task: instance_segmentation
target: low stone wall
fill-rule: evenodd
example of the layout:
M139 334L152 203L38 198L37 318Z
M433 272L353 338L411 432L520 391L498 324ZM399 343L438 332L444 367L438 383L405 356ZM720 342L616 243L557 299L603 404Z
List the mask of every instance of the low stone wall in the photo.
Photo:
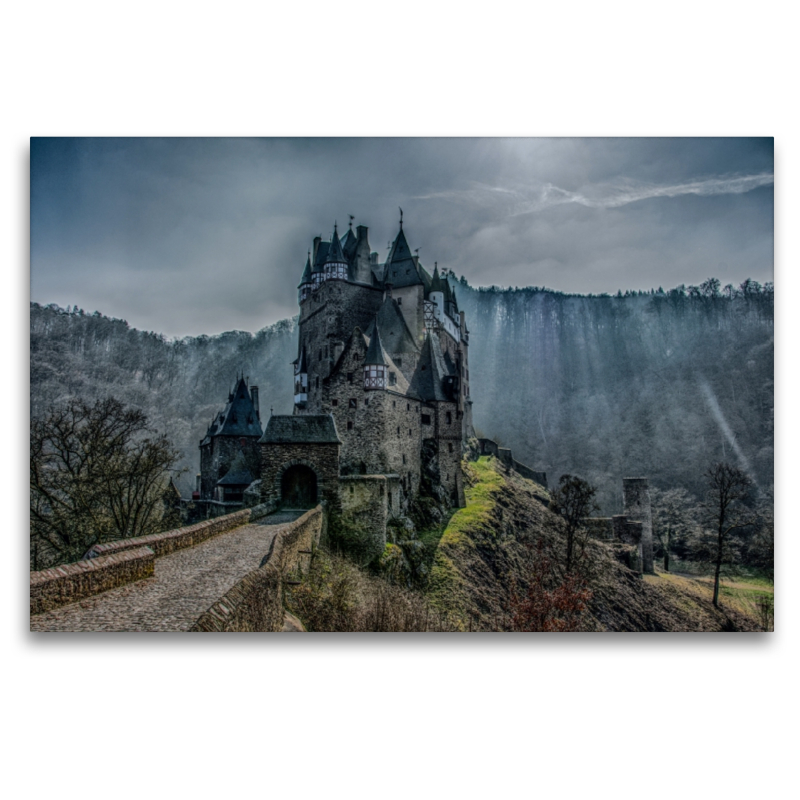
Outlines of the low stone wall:
M94 546L87 555L90 559L142 547L150 547L157 557L196 545L216 535L226 532L260 518L276 510L278 503L268 502L254 507L245 509L189 526L150 535L114 541Z
M89 560L58 566L30 574L30 614L35 615L125 584L151 577L154 572L155 553L150 547L140 546L122 552L105 555Z
M304 551L311 551L316 547L322 533L324 518L322 507L318 506L286 527L277 534L267 555L259 568L247 574L197 620L190 630L197 632L226 632L281 631L284 620L283 586L287 573L294 569L301 569L310 559Z
M523 464L513 459L512 458L513 469L523 477L533 481L546 488L547 484L546 472L535 471Z
M490 439L480 438L478 441L481 455L490 455L495 457L502 461L509 469L513 469L524 478L531 480L547 489L547 479L546 472L536 471L514 459L512 451L508 448L500 447L497 443Z
M614 527L612 517L594 517L592 518L584 518L582 521L588 531L590 536L599 540L610 541L614 540Z

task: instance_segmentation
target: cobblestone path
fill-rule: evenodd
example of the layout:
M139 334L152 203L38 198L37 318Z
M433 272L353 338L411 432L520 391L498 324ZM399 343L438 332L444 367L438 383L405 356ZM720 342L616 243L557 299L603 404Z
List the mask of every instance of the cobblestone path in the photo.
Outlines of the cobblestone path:
M268 516L257 522L214 537L196 546L157 558L153 577L110 590L101 594L31 617L30 631L186 631L215 602L246 574L259 566L278 530L285 524L299 518L305 511L286 510Z

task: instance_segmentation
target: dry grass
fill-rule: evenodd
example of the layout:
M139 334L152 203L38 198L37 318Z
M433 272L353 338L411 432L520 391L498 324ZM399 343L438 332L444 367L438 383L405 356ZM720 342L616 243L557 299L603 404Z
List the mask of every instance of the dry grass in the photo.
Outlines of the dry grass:
M318 549L311 567L302 584L287 588L286 608L301 619L308 631L365 632L417 632L453 630L457 628L446 614L432 608L421 593L399 587L380 578L369 575L345 557Z

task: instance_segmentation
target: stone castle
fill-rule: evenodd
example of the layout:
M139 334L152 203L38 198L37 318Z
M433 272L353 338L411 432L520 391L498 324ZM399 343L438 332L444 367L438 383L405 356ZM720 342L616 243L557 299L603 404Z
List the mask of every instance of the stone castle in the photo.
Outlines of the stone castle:
M297 288L300 308L298 353L294 365L294 414L269 416L262 430L257 387L248 387L245 377L239 377L223 411L213 420L201 444L201 471L197 495L199 500L233 504L249 495L260 502L278 502L291 507L310 507L321 501L371 529L378 546L390 517L405 517L417 497L426 493L445 506L463 506L464 500L460 463L467 438L474 436L470 395L469 332L453 288L435 263L431 274L407 242L401 215L400 228L384 264L370 248L367 226L350 227L340 240L336 224L330 242L315 237Z
M212 421L201 444L201 467L195 499L215 506L215 515L239 506L262 503L307 509L319 503L349 519L368 538L367 550L377 555L387 543L387 528L392 518L405 523L415 501L423 495L444 507L463 507L464 497L460 464L468 439L474 437L470 391L469 335L464 312L459 310L455 291L435 263L432 275L409 248L400 213L400 228L384 264L370 248L367 227L360 225L340 239L336 224L330 241L314 238L297 290L300 309L298 352L293 364L294 406L292 415L270 415L262 428L257 387L238 375L224 408ZM649 493L646 479L624 479L624 515L587 521L598 538L616 539L638 546L638 571L653 572ZM510 451L485 438L477 441L478 453L497 456L507 467L546 487L546 475L517 462Z

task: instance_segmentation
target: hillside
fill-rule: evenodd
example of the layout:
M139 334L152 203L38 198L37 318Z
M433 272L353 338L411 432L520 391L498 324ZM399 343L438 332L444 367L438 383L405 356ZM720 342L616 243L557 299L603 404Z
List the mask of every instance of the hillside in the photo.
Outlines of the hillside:
M773 296L771 287L750 283L721 293L712 285L611 297L566 295L541 289L476 289L453 281L470 333L470 371L475 426L483 434L511 447L519 461L547 472L552 483L564 472L579 474L597 486L603 514L620 513L620 477L645 474L658 489L680 487L699 495L703 471L711 461L736 459L764 490L773 482ZM110 395L143 409L158 427L168 430L183 455L181 490L188 493L199 464L198 443L214 413L220 409L238 372L244 371L260 388L262 415L292 411L291 361L296 357L297 329L295 320L285 320L253 334L241 331L175 340L130 328L126 322L77 310L31 304L31 414L37 416L53 403L78 395L91 399Z
M453 514L445 528L421 533L430 574L420 587L413 590L392 585L380 572L367 572L341 557L322 552L306 582L289 593L288 606L311 630L501 631L513 629L511 610L514 594L524 595L537 558L544 552L556 563L566 549L559 520L547 509L541 487L509 471L495 458L484 457L465 466L467 505ZM760 630L755 606L724 597L719 609L712 606L710 586L700 580L662 573L642 578L626 566L629 547L592 541L587 548L590 600L575 629L586 631L737 631ZM541 540L544 550L536 549Z

